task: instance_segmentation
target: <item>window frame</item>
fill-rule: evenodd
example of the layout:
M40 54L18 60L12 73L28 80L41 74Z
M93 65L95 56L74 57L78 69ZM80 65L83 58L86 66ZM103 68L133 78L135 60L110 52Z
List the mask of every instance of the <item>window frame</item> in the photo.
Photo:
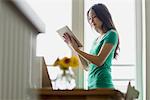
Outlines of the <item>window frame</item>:
M145 9L145 5L144 0L135 0L135 6L136 10L135 8L136 12L135 10L136 21L135 20L136 24L136 68L137 66L136 71L136 85L137 83L136 87L140 92L139 100L145 100L145 94L146 96L145 92L146 94L145 89L146 91L145 85L145 81L146 81L144 77L145 70L146 64L145 66L146 61L145 57L146 58L145 54L146 56L145 50L146 46L145 48L145 22L144 24L145 20L145 15L144 17L145 13L144 15Z
M84 45L84 33L83 35L84 31L84 0L72 0L72 30L77 36L83 45ZM83 69L79 66L76 70L75 68L74 70L76 77L75 76L76 84L76 88L84 88L84 73Z

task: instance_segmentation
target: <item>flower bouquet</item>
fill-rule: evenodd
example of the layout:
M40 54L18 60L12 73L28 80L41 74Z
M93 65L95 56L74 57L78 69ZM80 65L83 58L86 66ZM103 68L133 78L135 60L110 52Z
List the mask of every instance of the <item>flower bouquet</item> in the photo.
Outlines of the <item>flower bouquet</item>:
M64 57L61 59L57 58L53 65L55 68L55 66L60 68L60 69L62 73L57 75L57 78L55 80L56 89L62 89L60 90L65 89L71 89L75 88L76 84L75 82L73 70L71 73L71 68L75 68L79 66L79 62L77 56L71 56L73 57L68 58L70 57Z

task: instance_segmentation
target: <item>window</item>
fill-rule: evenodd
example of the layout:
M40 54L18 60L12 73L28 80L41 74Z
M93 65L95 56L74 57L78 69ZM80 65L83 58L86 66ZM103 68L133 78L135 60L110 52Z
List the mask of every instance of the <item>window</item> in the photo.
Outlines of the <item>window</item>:
M44 22L46 25L46 33L42 34L40 34L37 38L37 56L44 56L47 65L51 65L57 58L58 57L60 58L66 56L70 56L71 54L71 52L67 45L65 44L59 36L58 34L57 36L56 30L64 26L64 25L68 25L71 29L71 25L72 21L71 22L72 16L72 0L35 0L27 0L27 1L39 16ZM48 67L48 70L50 77L52 80L55 79L57 74L59 70L58 68L54 68ZM55 90L55 86L52 81L53 87Z
M118 59L113 61L112 72L113 81L116 89L118 89L123 92L125 93L127 88L128 82L131 81L131 84L135 86L136 84L136 43L135 45L136 39L136 25L135 20L136 22L135 11L135 0L94 0L84 0L84 23L84 35L85 51L89 52L91 45L91 44L98 34L91 28L87 21L86 15L87 11L93 4L97 3L101 3L105 4L108 8L111 14L115 25L119 34L120 42L120 51ZM87 85L87 74L85 71L85 86L88 86ZM86 88L88 87L84 87Z

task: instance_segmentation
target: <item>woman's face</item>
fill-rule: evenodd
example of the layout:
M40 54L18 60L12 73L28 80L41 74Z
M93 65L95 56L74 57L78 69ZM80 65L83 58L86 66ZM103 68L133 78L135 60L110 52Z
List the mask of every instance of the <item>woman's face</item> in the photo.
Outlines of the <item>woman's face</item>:
M102 30L102 21L99 19L98 18L93 10L92 9L89 11L88 20L89 22L92 27L98 32L100 31L98 30Z

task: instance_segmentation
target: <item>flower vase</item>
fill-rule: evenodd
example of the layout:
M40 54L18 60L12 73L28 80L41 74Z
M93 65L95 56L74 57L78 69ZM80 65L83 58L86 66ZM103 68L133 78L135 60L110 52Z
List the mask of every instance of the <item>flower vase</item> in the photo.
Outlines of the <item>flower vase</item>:
M70 69L64 69L66 70L60 69L61 71L61 73L57 75L57 77L55 81L55 85L56 89L63 90L68 90L66 89L70 90L74 88L75 88L76 85L73 71Z

